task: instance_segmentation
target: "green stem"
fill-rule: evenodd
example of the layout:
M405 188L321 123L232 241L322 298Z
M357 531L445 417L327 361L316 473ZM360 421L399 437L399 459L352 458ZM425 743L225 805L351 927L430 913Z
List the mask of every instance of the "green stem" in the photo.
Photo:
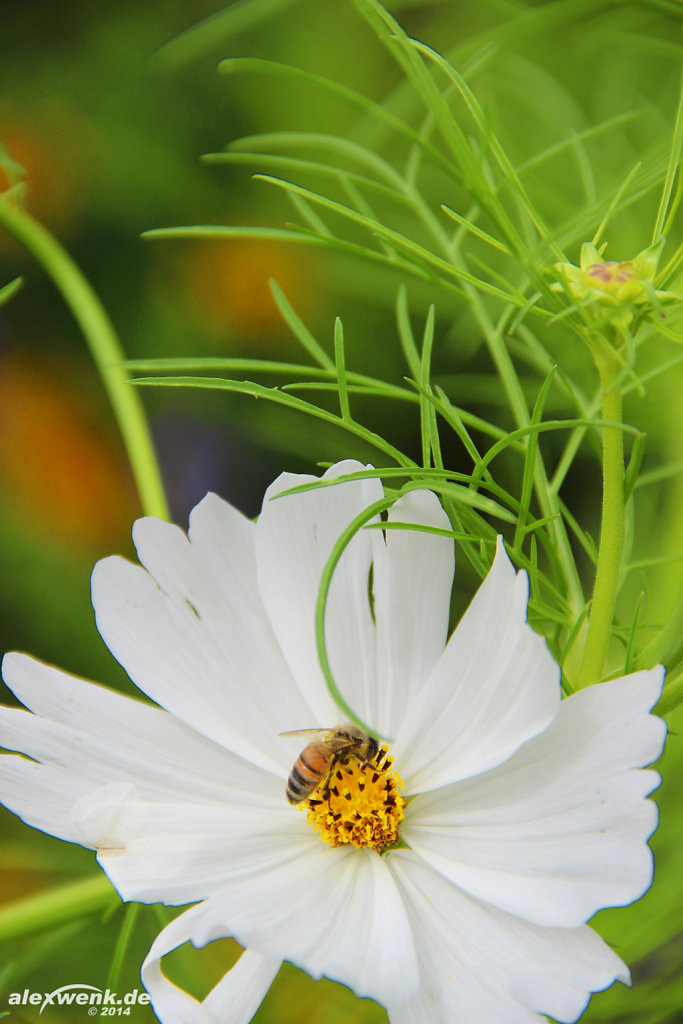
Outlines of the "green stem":
M655 714L663 716L669 713L680 705L683 701L683 673L671 678L667 677L663 692L659 701L653 710Z
M162 482L141 399L137 390L126 383L126 372L121 366L124 357L114 329L105 311L93 290L69 255L45 228L12 202L0 199L0 224L25 246L48 273L72 312L83 333L112 405L126 448L144 513L166 519L170 518Z
M577 684L584 687L600 680L604 673L617 595L624 539L624 464L623 433L621 429L610 427L602 430L603 482L602 521L593 595L587 636ZM602 417L604 421L622 422L622 396L612 365L599 361L598 365L603 389Z
M120 903L120 899L105 875L99 874L76 882L68 883L6 905L0 911L0 941L7 942L98 912L110 906Z
M140 908L140 903L130 903L126 907L122 924L106 983L107 988L114 990L118 987L121 972L139 914Z

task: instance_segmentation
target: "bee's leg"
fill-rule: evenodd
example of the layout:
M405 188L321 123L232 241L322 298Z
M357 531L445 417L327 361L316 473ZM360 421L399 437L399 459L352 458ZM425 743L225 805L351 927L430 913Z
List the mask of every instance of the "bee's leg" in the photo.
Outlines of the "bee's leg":
M327 802L328 806L328 811L330 814L332 813L331 800L330 783L329 785L329 778L321 792L321 802Z
M380 748L374 758L372 763L378 770L382 771L387 768L389 759L387 754Z
M361 757L358 758L361 764L369 768L378 768L378 754L375 754L373 758Z

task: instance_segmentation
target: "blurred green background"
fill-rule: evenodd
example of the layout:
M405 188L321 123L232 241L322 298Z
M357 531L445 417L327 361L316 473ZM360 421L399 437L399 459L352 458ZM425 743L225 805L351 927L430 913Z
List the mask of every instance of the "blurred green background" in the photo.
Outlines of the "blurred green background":
M140 239L147 229L186 224L287 224L293 213L276 191L250 179L253 167L203 164L199 158L242 136L283 129L347 134L400 162L397 141L324 92L254 75L225 78L216 72L220 58L242 55L272 58L348 83L419 125L422 114L385 50L345 0L274 0L240 4L67 0L4 7L1 38L0 140L27 175L26 207L64 243L100 296L130 357L237 355L298 361L303 357L272 301L267 279L275 278L312 333L331 351L334 316L343 316L349 367L399 383L406 372L396 335L393 306L399 276L309 247L243 240L217 242ZM131 555L130 524L141 511L108 401L76 325L50 280L18 244L0 233L0 286L22 274L24 287L0 312L0 650L18 649L130 692L130 685L97 636L89 601L89 576L95 560L115 551ZM675 114L681 67L681 6L674 2L423 2L388 3L411 34L459 58L516 166L611 118L616 129L528 168L525 184L573 259L596 225L584 218L591 199L612 195L637 159L661 182ZM255 516L265 486L283 469L308 472L315 460L374 456L368 447L339 432L250 399L206 392L150 390L143 393L174 517L184 526L189 510L210 488ZM600 929L633 968L634 991L617 987L593 1000L585 1020L659 1024L683 1020L683 930L680 875L682 755L675 721L659 797L663 822L653 842L658 858L657 883L641 904L601 915ZM120 908L4 945L0 967L0 1010L7 991L45 990L76 981L105 986L125 913ZM412 282L408 299L417 320L437 301L434 376L454 400L507 429L512 425L488 356L466 305L423 282ZM0 899L8 902L93 871L92 855L33 832L3 812L0 854ZM327 982L316 983L287 966L261 1009L258 1021L382 1021L384 1011ZM632 391L624 415L648 433L646 471L683 459L682 369L679 364L652 380L644 397ZM658 486L637 493L633 561L683 552L683 489L680 476L669 472ZM655 186L622 207L608 231L610 257L624 260L647 245L659 196ZM624 608L641 600L650 623L665 621L679 593L680 560L631 575ZM596 536L599 519L600 470L594 446L584 445L562 491L575 516ZM359 418L419 460L419 423L399 406L358 403ZM221 974L236 952L227 941L199 954L184 950L171 957L176 977L199 993ZM144 907L135 918L118 985L120 991L139 987L139 965L167 912ZM553 358L579 378L591 379L591 361L562 330L548 328L543 338ZM677 356L670 342L653 340L641 354L643 373ZM474 590L475 577L463 567L454 604L461 611ZM532 403L544 376L530 364L523 379ZM571 414L560 391L551 391L548 409L558 416ZM455 443L444 451L454 469L464 460ZM37 1021L37 1011L24 1007L12 1020ZM82 1011L61 1011L52 1020L81 1020ZM501 469L504 482L515 480L514 461ZM134 1009L135 1020L152 1020L151 1010ZM550 435L544 443L551 464L556 443ZM432 195L442 200L442 182L435 175ZM204 18L201 30L181 35Z

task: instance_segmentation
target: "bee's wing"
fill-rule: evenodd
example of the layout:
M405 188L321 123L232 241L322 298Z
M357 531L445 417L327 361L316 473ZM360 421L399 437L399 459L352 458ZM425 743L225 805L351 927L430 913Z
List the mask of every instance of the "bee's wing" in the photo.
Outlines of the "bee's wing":
M339 735L337 729L315 729L310 729L296 730L280 733L281 736L306 736L310 739L317 737L320 744L332 753L336 753L347 748L356 746L358 741L356 737L351 737L344 735Z
M335 729L315 728L305 729L282 732L277 735L284 736L318 736L322 739L328 738L335 733Z
M345 749L355 747L359 744L357 738L353 737L348 737L336 736L333 734L324 739L320 742L325 748L333 753L336 753Z

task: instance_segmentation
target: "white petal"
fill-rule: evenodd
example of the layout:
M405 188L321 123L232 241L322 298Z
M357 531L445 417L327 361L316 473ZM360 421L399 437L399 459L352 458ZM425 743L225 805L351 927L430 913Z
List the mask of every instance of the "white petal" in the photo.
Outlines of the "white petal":
M251 879L275 870L281 865L298 860L319 842L305 820L282 800L281 808L268 811L216 804L156 803L143 800L133 787L115 784L100 788L81 799L72 810L72 817L87 844L97 849L99 862L123 899L171 904L192 902L222 891L231 882L239 887L251 886Z
M505 761L521 745L547 727L557 712L560 701L560 673L543 639L526 624L528 581L525 573L516 574L500 539L492 568L455 631L428 681L405 713L402 726L392 750L409 794L422 792L481 773Z
M575 929L542 928L520 920L468 897L409 851L400 851L388 857L390 868L400 887L413 928L420 964L421 990L417 999L405 1006L389 1005L391 1024L497 1024L542 1024L541 1012L563 1022L573 1022L581 1015L591 992L601 990L617 979L628 981L628 969L595 932L585 926Z
M382 736L396 736L406 709L420 691L442 653L446 642L454 561L453 541L449 538L409 529L388 529L385 542L380 531L374 531L373 585L378 657L379 702L377 718L373 721ZM450 530L450 523L436 496L430 491L413 491L400 498L389 512L389 522L413 523Z
M590 918L600 907L625 905L640 897L652 881L652 855L646 843L657 824L657 807L645 798L659 783L657 772L638 770L660 756L666 732L665 723L647 713L661 693L663 672L657 668L587 688L563 701L557 718L541 736L532 739L503 765L481 776L413 799L401 834L408 844L448 878L477 897L539 924L573 928Z
M316 840L301 817L285 803L282 781L210 742L165 712L74 677L22 655L6 655L3 664L5 679L35 711L51 715L55 721L15 708L0 708L0 744L35 758L0 756L2 801L29 824L67 840L95 848L117 888L129 898L187 901L202 898L215 889L222 877L246 855L261 864L286 845L285 834L304 835L308 844ZM242 845L235 853L238 834Z
M213 1020L225 1024L249 1024L268 991L278 972L281 964L278 960L250 950L245 950L237 963L214 988L204 1000L204 1004L211 1014Z
M90 792L93 784L81 773L75 773L63 768L47 767L23 757L3 754L0 758L0 789L2 803L29 825L61 839L86 845L81 832L70 817L71 808L76 801Z
M241 945L275 958L286 958L316 978L324 975L350 986L359 996L368 996L384 1004L395 998L405 1001L416 993L418 984L416 954L403 903L384 860L372 851L325 847L319 840L295 860L281 863L272 870L229 878L221 894L211 899L212 914L204 918L207 931L196 931L201 944L220 934L231 934Z
M282 781L234 755L161 710L69 674L22 654L9 653L2 661L3 680L34 714L0 706L0 747L20 751L46 764L63 765L75 773L83 772L94 786L116 781L133 782L143 794L156 798L174 799L183 794L202 799L268 805L282 797Z
M242 757L283 777L289 771L289 753L277 736L285 721L305 719L311 713L293 682L272 631L257 590L254 551L254 524L212 494L194 510L191 522L192 544L178 528L154 519L139 520L133 533L140 557L152 574L115 556L99 563L93 572L92 590L98 628L109 648L140 688L181 720Z
M313 722L292 717L289 728L332 727L340 721L340 711L330 697L319 665L314 626L316 604L323 570L334 545L345 528L363 510L384 495L379 480L353 481L278 498L278 494L295 486L318 480L314 476L282 474L267 490L257 528L256 551L260 592L281 646L295 678L315 716ZM326 643L332 672L345 700L364 721L372 721L376 712L375 636L368 594L369 571L372 559L372 542L368 531L359 531L347 547L335 571L327 602ZM323 481L366 468L349 459L326 470Z
M202 899L222 889L227 877L237 878L269 871L282 862L296 860L320 842L302 816L286 804L283 794L267 808L247 807L225 801L210 803L188 803L167 793L165 804L144 799L135 784L124 782L98 783L93 774L54 765L42 765L21 756L0 755L0 787L3 803L30 825L65 840L97 850L98 860L123 899L178 904Z
M201 904L183 913L164 928L153 944L142 966L142 980L150 995L155 1012L163 1024L248 1024L260 1005L280 967L280 961L246 949L236 965L230 970L201 1003L170 982L162 973L160 964L163 956L187 941L199 946L194 936L193 929L207 911L206 904Z

